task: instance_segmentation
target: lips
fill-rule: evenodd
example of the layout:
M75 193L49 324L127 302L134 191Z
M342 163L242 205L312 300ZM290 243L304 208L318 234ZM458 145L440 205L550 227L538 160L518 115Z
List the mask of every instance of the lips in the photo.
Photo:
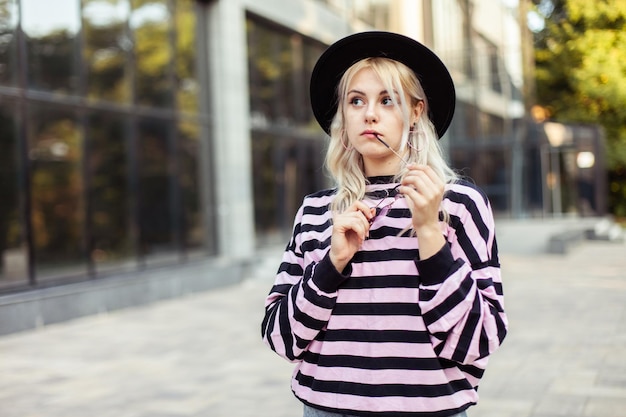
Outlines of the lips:
M373 138L375 138L378 136L380 136L380 133L374 130L368 130L370 129L363 131L361 135L364 136L369 136Z

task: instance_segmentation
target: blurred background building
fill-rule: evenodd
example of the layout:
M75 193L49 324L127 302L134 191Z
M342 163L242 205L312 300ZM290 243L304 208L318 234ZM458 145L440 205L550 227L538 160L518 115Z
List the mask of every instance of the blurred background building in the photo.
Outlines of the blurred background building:
M240 280L246 267L253 267L258 250L284 246L303 195L331 185L322 166L326 139L309 110L308 79L315 61L328 44L350 33L369 29L392 30L412 36L432 48L450 68L458 93L456 116L443 142L453 165L487 191L497 216L563 215L568 213L603 214L602 186L593 171L601 168L602 132L592 127L551 127L531 122L525 99L524 49L529 46L519 6L515 0L1 0L0 6L0 293L0 333L170 297Z

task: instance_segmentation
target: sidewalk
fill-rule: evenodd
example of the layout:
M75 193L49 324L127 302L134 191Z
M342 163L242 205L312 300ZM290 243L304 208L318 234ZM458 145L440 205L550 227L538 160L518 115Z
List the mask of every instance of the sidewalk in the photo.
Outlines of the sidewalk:
M260 340L260 323L263 313L263 300L272 283L271 274L257 274L241 284L151 305L84 318L0 338L0 417L7 417L296 417L301 416L301 406L290 393L289 382L292 366L264 347ZM469 411L470 417L626 417L626 245L606 242L585 242L566 255L550 255L516 247L517 229L504 229L501 250L506 307L510 321L510 332L504 345L493 357L480 389L481 403Z

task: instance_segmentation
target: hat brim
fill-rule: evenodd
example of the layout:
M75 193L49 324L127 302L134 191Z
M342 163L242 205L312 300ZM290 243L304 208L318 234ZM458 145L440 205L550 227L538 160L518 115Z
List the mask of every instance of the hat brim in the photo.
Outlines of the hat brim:
M337 109L337 86L345 71L356 62L369 57L386 57L404 64L415 72L426 94L430 110L429 116L434 125L439 137L443 136L450 124L454 113L456 98L453 81L445 65L430 49L413 39L391 32L372 31L354 34L341 39L330 46L322 53L313 70L310 83L310 92L312 111L319 124L326 133L330 133L330 126Z

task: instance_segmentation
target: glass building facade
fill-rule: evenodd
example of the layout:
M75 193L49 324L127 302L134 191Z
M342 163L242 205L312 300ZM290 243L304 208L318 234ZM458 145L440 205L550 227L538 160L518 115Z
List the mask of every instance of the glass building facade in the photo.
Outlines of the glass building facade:
M297 33L270 23L254 15L248 15L246 22L247 30L251 120L251 134L254 176L253 180L255 225L258 244L285 242L284 237L291 230L292 222L304 196L328 185L322 168L326 141L310 109L309 100L308 79L318 57L325 48L323 44L309 39Z
M209 134L209 114L200 97L203 80L198 71L199 42L196 2L189 0L5 0L0 2L0 156L0 292L55 282L96 277L117 271L132 271L146 266L175 263L216 252L214 242L202 211L199 169L200 142Z
M520 90L519 35L514 13L503 11L501 0L479 0L469 9L454 0L58 0L0 0L0 258L0 294L133 272L152 267L188 264L190 260L225 259L229 265L248 264L258 249L286 244L295 214L305 195L332 185L323 165L327 139L310 112L308 83L311 70L327 44L352 32L370 29L393 30L417 38L436 51L450 69L457 88L456 115L442 143L453 167L485 189L498 216L547 210L537 168L547 166L535 152L530 159Z

